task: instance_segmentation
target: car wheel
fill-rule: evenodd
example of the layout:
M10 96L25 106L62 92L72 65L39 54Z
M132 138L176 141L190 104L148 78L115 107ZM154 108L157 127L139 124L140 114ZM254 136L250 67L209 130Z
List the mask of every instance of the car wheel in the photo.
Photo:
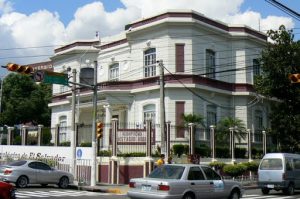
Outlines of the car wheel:
M294 187L294 185L293 184L289 184L289 186L287 188L283 189L283 193L287 195L293 195L295 190Z
M61 178L58 184L59 187L62 188L67 188L69 184L69 180L68 177L65 176Z
M269 194L270 190L271 189L266 188L262 188L261 190L264 195L265 195Z
M183 197L182 199L195 199L194 195L191 193L186 193Z
M20 176L16 182L16 186L20 188L23 188L27 187L28 183L28 178L25 176Z
M230 195L229 198L230 199L240 199L240 195L238 191L237 190L233 190Z

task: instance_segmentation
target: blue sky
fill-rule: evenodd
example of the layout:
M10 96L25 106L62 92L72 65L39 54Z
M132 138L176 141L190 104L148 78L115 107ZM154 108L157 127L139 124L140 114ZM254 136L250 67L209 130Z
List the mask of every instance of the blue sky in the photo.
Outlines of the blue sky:
M258 30L277 29L282 23L288 28L294 28L296 39L300 38L300 22L264 0L155 0L103 0L99 1L95 0L0 0L0 64L4 65L8 62L13 62L22 64L26 64L49 60L49 58L53 53L54 48L77 40L90 40L95 39L95 32L99 30L101 38L103 37L117 34L124 30L125 25L143 17L150 16L167 9L192 9L214 19L233 24L244 24ZM300 0L278 0L295 11L300 12Z
M41 9L46 9L52 12L58 12L62 21L66 24L70 22L75 12L78 8L83 6L89 3L95 2L95 0L50 0L46 1L42 0L12 0L13 5L15 10L21 13L30 14L37 11ZM264 0L245 0L241 7L241 10L244 11L251 9L261 13L263 17L270 15L286 16L290 17L290 16L272 5ZM101 0L105 7L105 10L109 12L116 10L118 8L124 8L124 5L118 0ZM280 2L296 11L300 14L300 4L299 0L278 0ZM298 24L298 28L300 28L299 21Z

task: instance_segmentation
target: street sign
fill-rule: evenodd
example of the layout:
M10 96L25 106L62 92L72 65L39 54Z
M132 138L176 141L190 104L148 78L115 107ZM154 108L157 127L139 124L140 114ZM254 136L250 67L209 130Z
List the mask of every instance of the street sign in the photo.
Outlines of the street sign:
M50 71L42 70L38 70L40 71L35 72L34 76L34 80L38 82L42 82L51 84L55 84L68 85L69 81L68 80L68 75L63 73L59 73Z
M44 78L44 71L36 71L34 74L34 81L38 82L42 82Z
M79 158L79 160L82 156L82 150L81 149L77 149L77 153L75 154L77 154L77 158Z

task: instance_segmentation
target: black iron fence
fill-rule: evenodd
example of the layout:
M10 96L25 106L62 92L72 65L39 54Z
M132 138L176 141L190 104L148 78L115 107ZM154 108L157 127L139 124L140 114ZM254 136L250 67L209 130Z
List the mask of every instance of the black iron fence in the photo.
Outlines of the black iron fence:
M41 138L40 145L45 146L70 146L71 130L70 126L58 126L54 127L54 128L42 127L40 133L40 138L38 135L38 127L31 127L26 129L26 140L22 142L22 129L18 128L14 128L12 132L12 145L38 145L39 141L37 140ZM146 153L146 124L144 123L134 122L136 123L118 123L117 130L117 156L144 156ZM164 132L164 136L169 132L170 138L170 153L177 156L189 153L190 142L190 134L188 127L171 125L168 132ZM196 126L194 131L195 153L199 154L203 157L212 157L212 142L211 131L212 130ZM258 131L250 134L251 138L251 153L253 158L260 158L264 152L273 152L277 150L276 143L273 143L273 139L268 135L266 135L266 140L260 139L264 135ZM231 158L230 131L227 132L216 132L214 137L216 158ZM91 147L92 133L92 125L81 124L77 124L75 129L76 137L76 146L81 147ZM249 133L236 133L234 136L234 152L236 158L247 158L249 155L248 137ZM104 124L104 135L102 139L98 140L98 144L103 146L98 146L98 155L111 155L112 147L112 136L111 123L107 124ZM159 155L161 152L161 141L160 124L153 124L151 127L151 152L153 156ZM7 138L8 134L7 129L3 129L0 132L1 145L7 144ZM108 139L108 146L103 148L104 139ZM264 141L268 151L263 151Z

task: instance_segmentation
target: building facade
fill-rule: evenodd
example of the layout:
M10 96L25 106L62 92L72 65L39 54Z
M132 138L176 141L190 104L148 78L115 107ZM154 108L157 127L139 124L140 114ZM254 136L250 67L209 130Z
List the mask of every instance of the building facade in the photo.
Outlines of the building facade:
M77 69L76 78L78 83L92 85L93 83L94 64L97 64L97 77L98 81L97 98L97 120L105 123L104 137L101 141L103 148L108 148L109 142L109 125L112 118L117 118L119 122L119 128L136 128L143 128L146 120L151 119L155 125L159 126L160 122L161 95L159 82L160 76L160 67L163 67L164 77L164 91L165 121L169 121L174 126L179 126L183 123L182 114L195 114L204 116L206 126L197 136L201 140L209 140L208 127L217 123L223 117L240 118L252 132L260 132L269 126L268 115L270 111L270 102L255 93L253 86L255 76L261 73L258 59L267 42L267 35L242 25L230 25L214 20L194 11L188 10L170 10L152 17L136 21L126 25L125 30L117 35L90 41L77 41L56 49L55 55L51 58L54 72L64 72L72 76L71 69ZM53 85L53 101L49 105L52 110L51 127L60 126L59 136L61 141L70 141L70 132L68 128L72 122L72 93L70 87L61 85ZM77 86L75 115L77 124L92 125L93 117L93 92L90 88L83 86ZM172 128L172 140L186 141L186 132L180 128ZM77 136L82 142L90 142L92 134L90 128ZM160 129L156 128L156 142L160 142ZM261 138L253 136L253 141L261 142Z

